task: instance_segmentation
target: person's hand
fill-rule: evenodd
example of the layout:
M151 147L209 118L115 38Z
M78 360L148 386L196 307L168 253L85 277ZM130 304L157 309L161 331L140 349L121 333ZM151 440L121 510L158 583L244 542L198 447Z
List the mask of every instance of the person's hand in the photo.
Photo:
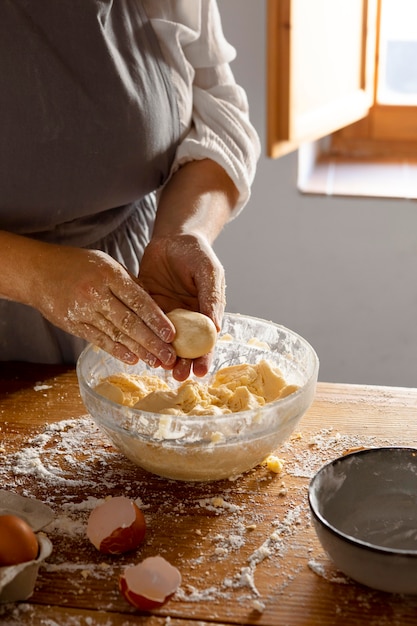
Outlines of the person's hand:
M176 355L171 343L174 336L174 327L153 299L123 267L104 252L59 246L46 246L39 258L36 276L40 284L34 285L31 302L48 320L65 331L82 338L102 348L124 362L132 364L140 359L154 367L162 366L166 368L174 367Z
M198 311L206 315L212 319L218 330L220 330L225 306L225 286L224 269L209 243L202 236L187 234L181 234L171 237L154 237L146 248L140 265L139 282L164 311L168 312L177 307ZM194 360L178 358L173 370L173 377L180 381L187 379L192 367L196 376L204 376L208 370L213 355L209 354Z

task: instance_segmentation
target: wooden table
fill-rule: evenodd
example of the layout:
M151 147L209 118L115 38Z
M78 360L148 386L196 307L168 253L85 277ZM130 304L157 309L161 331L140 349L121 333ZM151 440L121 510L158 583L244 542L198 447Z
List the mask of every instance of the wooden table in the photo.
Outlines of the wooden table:
M0 606L0 623L61 626L86 625L127 626L145 622L151 626L189 626L196 621L203 624L258 624L262 626L348 626L357 624L403 626L417 623L417 597L403 597L377 592L354 583L338 572L320 548L310 521L306 492L311 475L325 462L355 447L388 444L417 444L417 389L319 383L314 404L289 442L275 453L286 462L281 474L274 474L263 465L235 480L206 484L178 483L147 474L129 462L113 448L88 417L80 399L75 372L72 368L4 363L0 367L0 469L1 487L45 502L55 511L55 521L46 529L55 549L40 570L33 596L25 602ZM106 557L97 552L85 537L85 526L89 511L96 501L111 494L139 498L147 523L147 539L137 552L121 557ZM181 570L183 580L179 592L160 609L148 614L135 611L118 592L118 575L125 566L159 553Z

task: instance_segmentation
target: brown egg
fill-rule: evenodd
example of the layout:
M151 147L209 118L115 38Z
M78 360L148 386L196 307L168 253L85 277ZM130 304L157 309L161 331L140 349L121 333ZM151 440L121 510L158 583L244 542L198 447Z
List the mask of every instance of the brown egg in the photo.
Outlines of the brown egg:
M144 539L146 530L145 518L135 502L124 496L118 496L110 498L98 506L91 512L88 520L86 533L88 538L95 547L101 552L108 554L120 554L136 548L141 544Z
M39 544L36 536L32 529L26 521L15 515L10 514L0 515L0 566L6 566L15 565L36 559L39 552Z
M178 569L172 565L162 557L158 555L154 557L149 557L145 559L137 565L126 567L119 579L119 587L122 594L129 603L136 608L144 610L150 610L158 607L164 604L168 599L180 586L182 579L181 575Z

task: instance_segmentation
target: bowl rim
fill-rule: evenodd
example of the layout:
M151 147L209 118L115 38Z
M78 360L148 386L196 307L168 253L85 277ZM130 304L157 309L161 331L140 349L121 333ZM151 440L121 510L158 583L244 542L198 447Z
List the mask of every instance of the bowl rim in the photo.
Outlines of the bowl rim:
M271 325L278 329L291 334L296 339L297 339L308 348L313 360L313 369L311 374L305 384L294 392L283 398L279 398L262 406L233 413L214 415L198 415L194 414L176 415L162 414L124 406L97 393L94 389L81 374L81 370L82 364L89 352L93 351L102 352L108 354L106 351L90 343L82 350L77 360L76 369L79 385L92 394L95 399L99 401L109 403L109 406L120 409L121 405L125 412L138 416L145 413L151 419L160 419L162 415L180 421L185 421L203 419L211 417L218 422L229 421L234 418L242 419L248 415L266 408L271 409L277 405L284 407L291 404L311 386L313 382L317 382L319 367L319 358L314 348L306 339L296 332L284 326L265 319L238 313L225 312L223 317L233 318L246 319ZM121 361L121 366L129 367ZM150 368L151 371L159 368ZM221 337L221 329L218 337ZM112 358L117 358L109 355Z
M349 459L349 458L384 452L401 451L412 452L417 454L417 447L398 445L392 445L390 446L376 446L353 451L344 455L338 457L324 464L314 475L311 479L308 488L308 501L310 509L314 519L324 527L328 532L347 543L351 544L358 548L362 548L381 555L406 557L413 559L417 559L417 550L407 549L389 548L365 541L343 532L329 522L318 510L313 500L313 492L315 484L319 477L324 472L331 466Z

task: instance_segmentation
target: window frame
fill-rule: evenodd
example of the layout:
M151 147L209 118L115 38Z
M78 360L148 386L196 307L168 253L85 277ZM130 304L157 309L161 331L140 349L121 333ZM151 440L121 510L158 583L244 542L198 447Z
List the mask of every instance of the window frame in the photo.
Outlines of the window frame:
M341 107L339 118L333 117L331 125L319 124L315 130L302 137L291 135L293 113L292 109L291 94L293 80L291 60L292 12L294 4L304 0L267 0L267 156L277 158L296 150L304 143L327 137L326 148L320 158L367 159L382 159L399 160L404 158L413 159L417 152L417 106L379 104L376 100L378 73L378 62L379 28L381 16L381 0L363 0L362 49L362 68L357 93Z
M384 104L377 101L377 94L379 74L379 38L381 18L382 0L377 0L377 20L375 46L373 57L373 62L375 66L375 74L373 102L366 117L358 122L343 128L331 135L328 150L329 156L347 158L366 158L374 160L397 160L405 159L417 161L417 112L417 106L413 105Z

